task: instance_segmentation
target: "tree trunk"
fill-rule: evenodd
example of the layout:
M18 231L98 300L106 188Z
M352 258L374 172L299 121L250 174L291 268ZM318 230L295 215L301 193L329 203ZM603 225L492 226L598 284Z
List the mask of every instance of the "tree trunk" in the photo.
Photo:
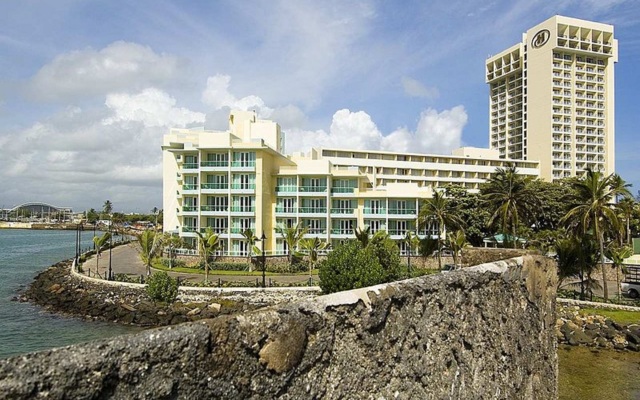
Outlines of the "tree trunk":
M606 279L606 271L604 257L604 239L602 233L599 233L598 237L599 241L600 250L601 266L602 278L603 288L603 292L605 301L608 300L608 289Z

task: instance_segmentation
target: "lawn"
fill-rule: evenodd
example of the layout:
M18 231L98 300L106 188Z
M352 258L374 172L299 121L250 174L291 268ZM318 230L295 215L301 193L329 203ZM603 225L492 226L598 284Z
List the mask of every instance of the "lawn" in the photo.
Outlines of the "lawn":
M592 400L607 399L640 399L640 381L638 377L640 370L640 353L630 352L620 352L612 350L599 350L583 347L559 346L558 351L559 379L559 400L588 399Z
M600 315L608 318L622 325L636 324L640 324L640 311L611 310L603 309L588 308L584 308L579 311L583 315Z

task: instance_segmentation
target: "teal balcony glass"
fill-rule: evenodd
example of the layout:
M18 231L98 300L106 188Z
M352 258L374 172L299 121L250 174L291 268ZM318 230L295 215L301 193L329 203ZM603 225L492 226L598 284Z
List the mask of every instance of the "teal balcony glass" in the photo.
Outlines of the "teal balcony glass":
M229 184L227 183L205 183L201 185L202 190L203 189L207 189L216 190L214 189L221 190L225 190L229 188Z
M204 228L201 228L200 231L202 233L206 233L207 231L207 229L209 229L214 233L220 235L218 234L222 234L226 233L227 229L228 228L222 227L208 227Z
M298 190L297 186L276 186L276 192L297 192Z
M356 188L348 187L333 187L331 190L332 193L353 193L355 189Z
M193 206L187 205L188 206L183 206L182 209L183 212L193 212L198 210L198 208L197 206Z
M390 208L388 213L390 214L403 215L415 215L416 213L416 209L395 208Z
M183 226L182 228L182 232L191 233L193 233L197 231L197 228L193 226Z
M352 214L354 213L354 209L352 208L331 208L331 213L334 214Z
M198 169L198 163L184 163L183 165L183 169Z
M248 228L236 227L232 227L231 226L230 231L232 234L241 234L247 230L248 229L250 229L255 232L255 228L253 227Z
M237 168L248 168L255 167L256 163L255 160L251 160L253 161L232 161L231 166Z
M365 207L364 210L364 214L375 215L379 215L386 214L386 209L382 208L369 208Z
M338 235L349 235L353 234L353 230L351 229L333 228L331 230L331 234Z
M276 213L294 213L296 212L296 208L294 207L288 207L280 206L276 206Z
M228 160L220 160L216 161L202 161L200 164L201 167L226 167L230 166Z
M297 210L299 210L299 213L326 213L327 209L326 207L301 207Z
M328 187L324 186L300 186L299 188L299 192L314 193L326 193Z
M231 212L255 212L255 206L232 206L231 208Z
M184 184L183 186L182 184L182 189L185 190L196 190L198 189L198 185L196 184Z
M255 183L232 183L231 185L231 189L238 190L255 190Z
M224 212L228 211L228 206L226 205L202 205L201 207L201 211L210 212Z

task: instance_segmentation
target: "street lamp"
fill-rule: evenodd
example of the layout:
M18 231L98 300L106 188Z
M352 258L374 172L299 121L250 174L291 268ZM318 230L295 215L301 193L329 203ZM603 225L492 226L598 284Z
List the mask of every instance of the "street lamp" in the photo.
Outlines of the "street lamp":
M266 255L265 251L266 243L266 239L267 239L265 234L263 230L263 232L261 237L262 245L262 252L261 256L262 270L262 287L266 289Z
M113 238L112 229L112 225L110 222L109 226L109 230L110 234L109 239L109 267L107 280L112 280L112 236Z

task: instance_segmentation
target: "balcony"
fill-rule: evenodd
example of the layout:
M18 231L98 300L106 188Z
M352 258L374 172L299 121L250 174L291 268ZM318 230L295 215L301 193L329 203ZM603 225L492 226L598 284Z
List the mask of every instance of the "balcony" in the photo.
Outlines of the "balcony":
M346 187L332 187L331 189L331 193L334 194L353 194L355 189L356 188Z
M331 235L338 236L354 236L354 233L352 229L332 228L330 232L331 232Z
M298 207L298 212L302 214L324 214L328 211L326 207Z
M327 186L300 186L299 188L299 192L302 193L326 193L327 191Z
M182 232L187 233L193 233L197 232L197 228L194 226L183 226L181 230Z
M256 163L254 159L253 161L232 161L231 163L231 167L233 168L246 169L255 169L255 167Z
M231 208L231 212L234 213L254 213L255 211L255 206L232 206Z
M229 208L228 205L202 205L199 209L203 212L215 212L224 213L228 212Z
M275 190L277 194L278 193L296 193L298 190L297 186L276 186Z
M296 207L290 207L280 206L276 206L275 212L279 214L295 214L296 212Z
M325 227L321 227L319 228L311 228L307 229L306 234L309 235L326 235L327 233L327 228Z
M198 163L184 163L182 166L183 169L198 169Z
M227 228L225 227L208 227L204 228L201 228L200 231L202 234L206 233L207 229L209 229L214 233L218 235L225 234L226 234L227 230Z
M397 218L403 218L401 217L408 218L416 218L417 214L417 210L415 209L393 208L389 208L388 213L389 217L395 216Z
M232 183L231 186L231 190L233 191L246 192L251 192L255 191L255 187L256 187L255 183Z
M224 191L228 190L230 184L226 183L205 183L200 185L202 190L216 191L216 190L220 191Z
M196 212L198 211L198 207L197 206L187 205L185 206L183 206L182 209L183 212Z
M333 216L340 217L351 217L354 215L354 211L356 211L352 208L331 208L330 213L331 213L333 218Z
M183 184L182 187L183 191L197 191L198 189L198 185L196 184Z
M235 226L237 227L231 227L230 229L230 233L233 234L240 234L244 233L247 229L251 229L254 233L255 232L255 228L254 226L247 228L239 227Z
M364 210L364 214L367 215L383 215L387 214L386 209L382 208L369 208L365 207Z

